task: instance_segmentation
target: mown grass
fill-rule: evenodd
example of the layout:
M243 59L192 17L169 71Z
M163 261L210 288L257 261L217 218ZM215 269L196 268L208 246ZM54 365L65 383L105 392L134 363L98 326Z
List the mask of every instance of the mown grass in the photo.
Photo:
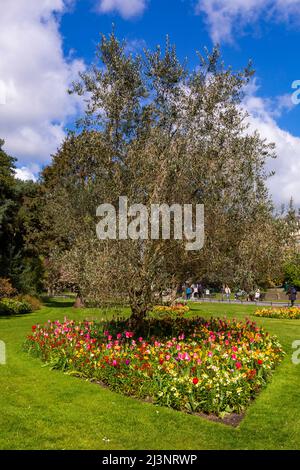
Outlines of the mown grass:
M22 345L33 324L69 317L77 320L88 318L107 318L111 314L96 309L86 310L74 310L71 303L65 299L50 302L40 311L28 315L0 319L0 339L6 343L7 365L0 365L0 404L1 408L0 427L0 449L7 449L154 449L300 449L300 365L294 365L291 360L293 340L300 339L300 320L282 320L254 317L255 306L244 305L200 304L191 304L191 315L232 317L241 318L250 317L273 334L277 334L287 354L284 360L275 372L272 381L249 408L244 419L237 429L194 416L131 399L86 381L44 368L41 362L22 351Z

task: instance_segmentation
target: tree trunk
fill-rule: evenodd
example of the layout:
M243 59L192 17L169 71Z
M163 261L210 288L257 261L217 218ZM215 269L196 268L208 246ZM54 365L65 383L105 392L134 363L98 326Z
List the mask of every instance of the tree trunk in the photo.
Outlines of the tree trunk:
M129 301L132 313L129 319L129 324L132 329L137 328L142 325L150 307L148 306L151 304L150 300L150 296L148 290L148 285L144 288L138 289L132 289L129 293Z
M130 328L135 329L140 327L144 321L149 309L145 306L140 306L134 305L132 306L131 307L131 311L132 313L129 319L129 324Z
M85 307L84 300L81 298L83 297L77 296L75 302L73 306L75 308L83 308Z

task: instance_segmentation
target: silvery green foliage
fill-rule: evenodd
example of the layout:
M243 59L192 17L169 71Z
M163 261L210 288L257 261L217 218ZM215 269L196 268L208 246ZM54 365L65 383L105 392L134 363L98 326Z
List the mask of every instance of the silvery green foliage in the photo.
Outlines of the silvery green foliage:
M143 315L167 287L173 291L183 280L204 277L210 281L238 283L246 287L276 275L281 261L282 247L281 223L273 218L272 207L265 184L268 175L265 168L266 161L274 155L274 146L261 138L257 132L251 133L247 125L247 117L241 106L243 91L254 73L250 65L240 72L224 66L217 48L198 55L198 64L192 72L186 63L181 63L168 39L164 49L159 46L153 51L145 50L142 56L127 54L125 43L120 42L113 33L108 37L103 36L96 53L96 62L88 72L83 72L70 91L83 96L86 102L86 111L78 123L78 130L69 134L43 175L45 191L45 222L50 238L50 266L56 266L49 278L53 283L74 286L81 297L96 302L130 302L134 315ZM205 248L192 254L185 251L183 242L174 240L124 240L99 242L96 237L96 208L103 203L117 204L120 195L127 196L129 204L141 203L147 206L154 203L205 204Z

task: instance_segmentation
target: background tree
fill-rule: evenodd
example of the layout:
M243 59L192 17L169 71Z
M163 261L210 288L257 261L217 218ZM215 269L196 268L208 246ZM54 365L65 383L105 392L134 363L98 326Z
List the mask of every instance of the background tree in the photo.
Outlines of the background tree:
M284 279L286 283L290 286L293 286L299 289L300 289L300 254L299 252L294 254L295 255L289 259L284 265Z
M3 149L4 141L0 139L0 277L6 277L9 273L9 260L10 258L9 241L12 230L11 219L12 221L15 205L14 199L15 191L15 181L14 179L15 159L6 154Z
M2 139L0 142L0 277L10 279L14 288L23 293L34 293L41 290L42 286L43 272L43 263L40 257L36 246L29 241L29 235L34 229L38 232L41 230L37 205L39 190L38 184L31 182L25 182L15 179L14 175L15 165L15 159L9 156L4 152L3 147L4 142Z

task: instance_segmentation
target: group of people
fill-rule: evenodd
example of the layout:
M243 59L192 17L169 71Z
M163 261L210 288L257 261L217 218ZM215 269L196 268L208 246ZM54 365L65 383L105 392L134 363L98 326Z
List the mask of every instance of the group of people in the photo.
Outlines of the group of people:
M204 298L204 294L208 296L210 295L209 289L205 289L200 282L190 284L186 283L183 287L183 291L187 300ZM241 296L246 297L248 301L252 301L259 302L261 299L261 291L258 287L253 294L248 294L243 291L236 292L234 296L237 301ZM286 289L286 293L289 297L290 302L293 307L297 299L297 292L296 287L290 286ZM224 284L221 289L222 299L230 300L232 292L229 286Z
M248 294L244 291L238 290L240 291L235 292L234 296L235 300L239 300L239 298L244 297L246 297L247 301L254 301L258 302L261 298L261 292L259 288L257 288L255 292L252 294ZM231 297L231 290L229 286L227 285L223 285L222 290L222 299L223 301L225 296L228 301Z
M184 286L183 290L185 291L185 295L187 300L189 300L192 298L199 298L203 297L204 290L202 285L199 281L198 283L192 283L194 284Z

